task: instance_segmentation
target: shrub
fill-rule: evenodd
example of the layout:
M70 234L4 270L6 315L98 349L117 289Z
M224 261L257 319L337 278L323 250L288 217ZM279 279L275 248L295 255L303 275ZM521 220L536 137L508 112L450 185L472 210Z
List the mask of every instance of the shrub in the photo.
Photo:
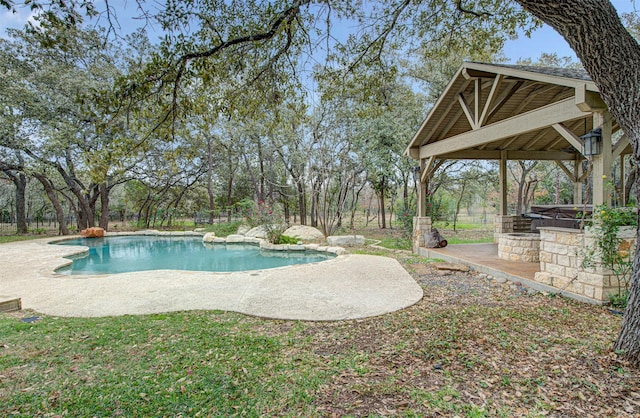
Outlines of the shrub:
M591 232L595 241L595 248L587 248L584 254L583 266L592 266L597 252L603 267L610 269L616 277L618 282L617 294L610 295L610 303L614 306L622 308L626 306L626 301L628 293L629 278L633 268L633 253L618 235L621 226L632 226L637 225L636 213L628 208L611 208L605 205L601 205L594 208L593 217L591 221Z

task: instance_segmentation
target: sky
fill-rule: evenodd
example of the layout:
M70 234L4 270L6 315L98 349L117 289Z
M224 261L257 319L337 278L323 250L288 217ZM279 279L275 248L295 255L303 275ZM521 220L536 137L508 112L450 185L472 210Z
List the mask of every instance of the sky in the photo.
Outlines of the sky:
M534 32L529 39L524 34L513 40L507 41L504 49L504 53L510 63L515 63L518 59L525 58L531 58L535 60L544 52L549 53L555 53L560 57L570 56L576 62L577 58L564 39L551 28L545 25L544 27ZM4 35L6 28L20 28L26 23L29 17L29 11L25 9L21 9L18 13L14 14L3 10L0 14L0 36ZM613 5L617 9L619 14L635 11L640 11L640 2L636 6L636 0L612 0ZM130 9L135 8L135 2L131 0L117 0L110 2L113 6L117 7L125 5Z

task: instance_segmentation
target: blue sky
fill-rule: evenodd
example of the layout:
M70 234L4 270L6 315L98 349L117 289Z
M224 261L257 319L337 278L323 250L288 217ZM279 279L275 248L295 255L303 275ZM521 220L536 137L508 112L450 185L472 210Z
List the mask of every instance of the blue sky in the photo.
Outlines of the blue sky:
M530 39L523 35L516 39L507 42L504 51L505 55L511 63L515 63L519 58L528 58L537 59L543 52L552 53L556 52L559 57L571 56L573 60L577 60L573 52L564 39L551 28L545 25L544 27L534 32ZM5 11L0 12L0 36L4 34L7 27L17 28L22 27L27 21L30 15L28 10L24 9L15 14ZM617 9L619 14L636 10L635 0L612 0L613 5ZM111 2L112 6L118 7L125 4L128 9L135 9L135 3L131 0L116 0Z

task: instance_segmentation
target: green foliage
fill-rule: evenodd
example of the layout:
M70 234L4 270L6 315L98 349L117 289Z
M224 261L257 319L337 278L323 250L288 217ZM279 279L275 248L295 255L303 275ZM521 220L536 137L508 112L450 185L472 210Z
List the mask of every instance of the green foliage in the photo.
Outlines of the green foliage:
M626 297L628 293L630 275L633 269L633 246L618 236L621 226L637 226L637 214L630 208L611 208L605 205L601 205L594 208L593 217L591 221L590 232L594 239L594 247L586 247L583 253L583 267L593 267L599 262L603 267L612 271L617 279L617 294L611 295L611 303L615 306L626 305Z
M232 221L234 222L219 223L215 223L206 227L206 232L215 232L216 236L223 237L236 233L238 229L242 222L238 221Z
M288 236L286 235L280 235L278 241L279 242L274 242L274 244L294 244L292 245L298 244L299 240L297 238Z
M626 308L629 295L629 294L628 290L623 290L617 294L613 294L609 295L609 303L612 307L619 308L623 309Z
M416 204L415 200L411 200L402 202L397 209L397 219L401 226L403 234L405 238L410 238L413 232L413 219L416 213Z

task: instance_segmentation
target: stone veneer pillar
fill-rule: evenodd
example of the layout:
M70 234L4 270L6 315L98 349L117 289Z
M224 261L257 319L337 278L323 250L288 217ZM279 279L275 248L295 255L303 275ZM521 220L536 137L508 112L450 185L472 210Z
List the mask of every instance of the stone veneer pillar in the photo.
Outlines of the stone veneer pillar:
M431 232L432 222L431 218L427 216L423 217L413 217L413 242L414 252L417 252L417 249L425 246L424 234Z

